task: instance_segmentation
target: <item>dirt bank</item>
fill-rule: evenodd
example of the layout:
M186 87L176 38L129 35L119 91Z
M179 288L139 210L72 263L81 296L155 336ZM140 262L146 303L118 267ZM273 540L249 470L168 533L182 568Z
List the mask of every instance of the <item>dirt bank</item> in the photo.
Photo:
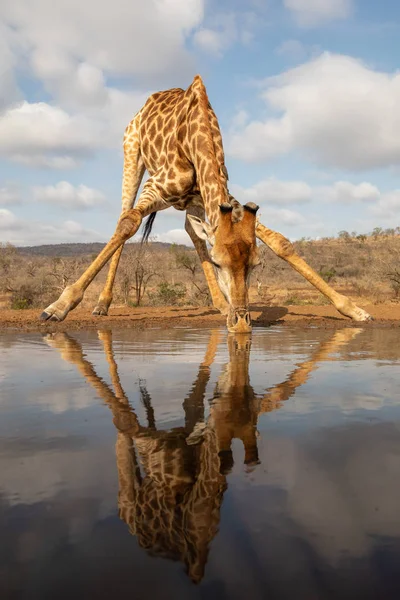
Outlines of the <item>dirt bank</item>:
M200 308L184 307L147 307L139 308L115 307L110 310L110 315L106 317L93 317L89 309L76 309L69 314L63 323L43 322L39 320L40 310L15 310L5 309L0 311L0 330L44 331L48 332L57 331L68 331L91 328L134 328L141 329L151 327L207 327L224 325L225 321L224 317L209 307ZM354 326L354 322L342 316L331 306L298 306L270 307L258 305L252 308L252 317L254 326L266 326L277 323L295 326L320 326L324 328L333 328ZM373 322L360 325L364 327L400 327L400 304L382 304L378 305L363 306L374 318Z

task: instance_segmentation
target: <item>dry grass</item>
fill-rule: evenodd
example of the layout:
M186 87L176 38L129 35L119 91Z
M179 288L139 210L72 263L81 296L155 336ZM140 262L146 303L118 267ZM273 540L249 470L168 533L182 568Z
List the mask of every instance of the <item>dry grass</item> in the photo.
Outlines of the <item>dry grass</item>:
M354 299L377 304L390 301L396 302L400 301L400 235L396 232L388 235L376 234L368 236L344 236L316 241L304 240L295 243L296 251L327 281L338 291ZM162 305L181 304L197 306L210 304L210 300L200 263L194 250L181 246L162 247L152 243L142 247L138 244L128 244L124 250L114 290L114 303L133 305ZM93 258L92 254L73 256L26 256L10 245L1 245L0 250L0 306L4 308L16 308L43 307L58 297L63 288L76 279ZM266 246L260 247L261 263L252 276L250 299L253 304L259 302L270 305L327 305L326 299L287 264L276 256ZM94 305L105 281L106 270L103 270L89 287L85 295L83 306L90 307Z
M398 301L400 297L400 235L388 235L350 237L343 239L305 240L294 243L297 253L331 285L338 291L355 299L361 298L375 304L390 301ZM262 258L261 270L257 275L259 288L269 295L271 304L326 304L326 299L289 266L278 258L264 245L261 250Z

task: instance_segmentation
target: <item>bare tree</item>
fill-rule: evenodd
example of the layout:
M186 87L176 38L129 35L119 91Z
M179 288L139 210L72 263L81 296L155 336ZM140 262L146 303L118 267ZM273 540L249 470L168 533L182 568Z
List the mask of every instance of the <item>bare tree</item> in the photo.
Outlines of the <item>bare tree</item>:
M123 254L123 258L119 274L119 282L124 304L128 304L131 291L134 291L135 305L140 307L151 279L158 275L158 270L156 257L154 253L151 249L151 243L144 244L136 243L130 243L125 246Z
M400 298L400 248L395 239L386 241L385 246L385 252L378 257L376 261L375 268L373 269L374 275L377 280L385 280L389 282L396 299Z
M208 305L211 304L211 298L208 286L202 273L201 265L197 254L195 250L187 249L173 245L171 249L175 259L175 263L178 269L182 268L189 272L191 276L190 281L191 285L194 289L193 299L196 299L196 303L204 304Z
M52 259L51 268L49 275L53 278L54 284L54 288L62 291L67 286L69 282L75 280L81 267L81 260L68 258L56 257Z

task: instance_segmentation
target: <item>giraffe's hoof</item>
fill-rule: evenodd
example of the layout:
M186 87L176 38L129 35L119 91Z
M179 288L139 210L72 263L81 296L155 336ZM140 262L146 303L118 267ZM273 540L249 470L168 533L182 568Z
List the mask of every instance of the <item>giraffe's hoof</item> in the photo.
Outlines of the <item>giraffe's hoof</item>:
M40 316L40 320L45 321L53 321L58 322L61 320L54 314L50 314L45 311L43 311Z
M100 305L97 305L92 312L92 315L99 316L107 316L108 314L108 308Z
M353 319L359 322L370 322L374 320L372 316L364 310L357 307L357 311L354 318Z
M257 460L250 461L246 462L245 460L245 469L246 473L252 473L261 462L261 461L257 459Z

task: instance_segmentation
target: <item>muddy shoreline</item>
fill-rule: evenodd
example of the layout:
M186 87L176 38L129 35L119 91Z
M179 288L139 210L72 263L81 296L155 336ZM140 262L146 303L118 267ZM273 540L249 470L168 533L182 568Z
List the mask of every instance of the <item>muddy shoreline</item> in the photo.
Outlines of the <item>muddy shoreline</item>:
M136 329L182 327L213 327L224 326L226 319L211 307L153 307L133 308L119 306L111 308L108 317L93 317L89 308L79 308L70 313L64 322L59 323L39 321L41 310L37 309L21 310L4 309L0 311L0 331L12 330L53 332L58 331L74 331L83 329L126 328ZM400 304L363 305L363 307L375 318L371 323L356 323L342 316L332 306L315 306L311 305L276 307L257 305L252 307L251 311L254 328L279 324L304 327L315 326L330 329L359 326L364 327L400 327Z

